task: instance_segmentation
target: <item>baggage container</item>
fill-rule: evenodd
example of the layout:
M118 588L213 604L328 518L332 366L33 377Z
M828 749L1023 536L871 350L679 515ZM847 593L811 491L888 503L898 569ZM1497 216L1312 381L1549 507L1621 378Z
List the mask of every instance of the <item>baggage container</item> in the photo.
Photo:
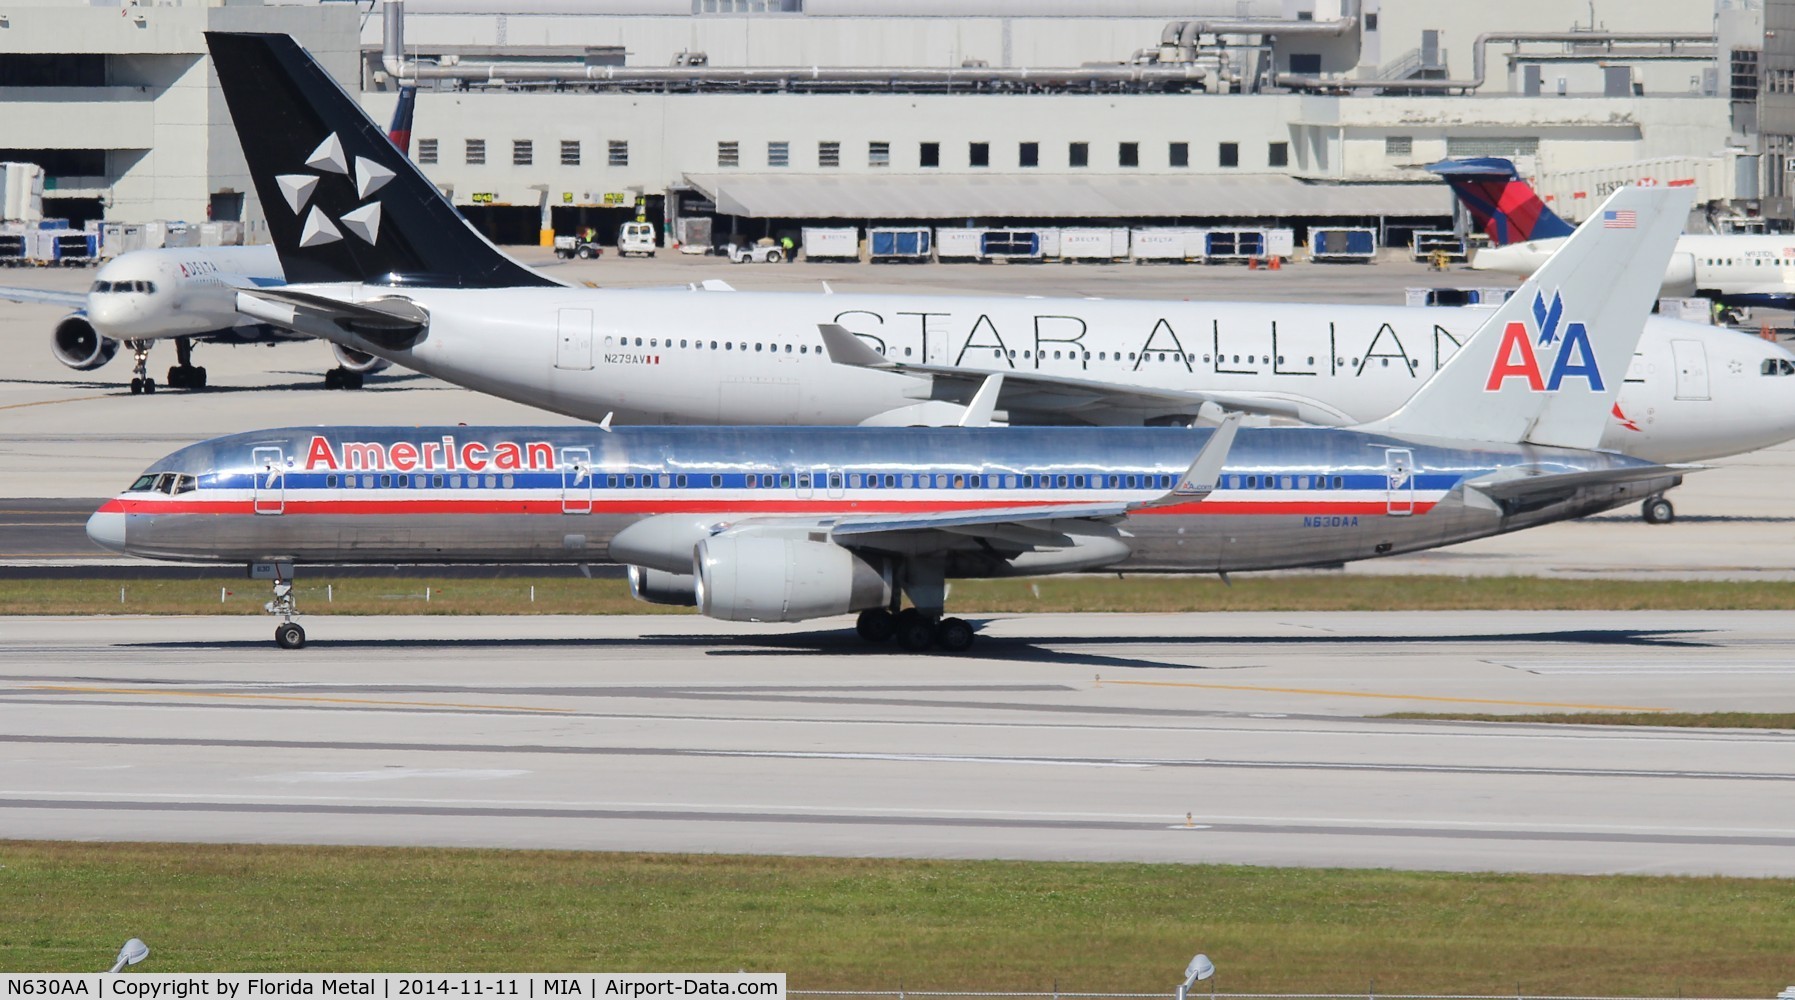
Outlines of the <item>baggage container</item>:
M802 248L806 260L831 260L858 261L860 249L857 229L852 227L838 228L822 228L804 227L802 231Z
M1449 260L1461 262L1468 258L1464 240L1455 232L1448 230L1419 230L1412 233L1411 253L1414 260L1423 261L1431 259L1436 252L1443 252Z
M1135 263L1154 261L1183 262L1202 259L1203 255L1203 236L1201 230L1175 227L1134 228L1130 235L1131 255Z
M927 261L930 257L933 244L930 230L925 228L904 228L890 227L870 229L868 233L869 259L876 262L901 261Z
M1130 254L1130 231L1125 228L1065 228L1060 231L1058 255L1062 261L1086 260L1091 261L1116 262L1127 259Z
M1376 230L1364 228L1318 228L1310 230L1310 259L1317 262L1373 262L1378 254Z
M979 240L979 257L983 260L1000 260L1007 261L1040 260L1044 257L1042 235L1039 231L1030 229L1003 229L984 231Z
M934 234L936 256L938 260L977 260L981 255L981 241L987 230L976 228L937 228Z

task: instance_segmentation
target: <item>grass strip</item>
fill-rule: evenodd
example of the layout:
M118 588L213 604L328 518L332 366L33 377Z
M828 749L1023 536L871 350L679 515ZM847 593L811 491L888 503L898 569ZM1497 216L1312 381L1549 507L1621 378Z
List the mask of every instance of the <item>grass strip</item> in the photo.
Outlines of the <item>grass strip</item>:
M1795 939L1795 880L1466 874L1173 865L840 859L339 847L31 842L0 842L0 970L92 971L129 935L143 936L154 952L146 971L785 971L793 989L922 989L1169 992L1190 953L1201 948L1216 960L1223 992L1428 993L1617 996L1772 996L1789 979L1788 942Z
M1342 576L1335 573L1236 578L1231 587L1212 576L1076 576L1033 579L960 581L953 584L948 607L955 613L1277 611L1488 610L1783 610L1795 608L1795 582L1575 580L1526 577ZM692 613L690 609L650 605L631 600L623 580L572 578L341 578L301 576L296 592L305 615L459 614L582 614ZM247 580L19 580L0 580L0 615L158 614L260 614L269 594L266 583Z
M1435 713L1403 712L1385 715L1380 718L1444 721L1464 721L1509 723L1707 728L1795 730L1795 713L1712 712L1708 713L1551 713L1516 715L1501 715L1477 713Z

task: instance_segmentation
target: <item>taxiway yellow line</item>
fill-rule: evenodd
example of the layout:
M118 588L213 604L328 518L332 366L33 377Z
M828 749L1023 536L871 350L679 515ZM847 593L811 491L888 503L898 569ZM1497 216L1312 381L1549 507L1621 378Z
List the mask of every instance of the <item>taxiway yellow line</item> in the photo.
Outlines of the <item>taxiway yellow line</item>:
M109 398L111 394L34 401L30 402L0 405L0 411L10 410L48 405L54 405L64 403L95 400Z
M340 697L188 691L175 691L59 685L28 685L24 689L29 690L84 694L121 694L166 697L232 700L253 700L310 703L444 708L551 713L574 712L571 708L484 704L446 703L423 701L364 699Z
M1569 709L1595 711L1670 712L1672 708L1568 703L1499 699L1434 696L1336 690L1188 682L1129 680L1108 680L1100 683L1108 685L1154 686L1330 696L1427 702Z

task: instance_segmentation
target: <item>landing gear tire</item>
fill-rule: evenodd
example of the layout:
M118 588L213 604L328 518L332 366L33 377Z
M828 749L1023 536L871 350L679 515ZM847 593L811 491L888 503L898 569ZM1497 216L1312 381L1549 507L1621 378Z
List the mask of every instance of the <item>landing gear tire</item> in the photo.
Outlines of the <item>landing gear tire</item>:
M147 377L142 380L142 386L141 390L143 394L154 394L156 389L156 385L153 379Z
M935 637L934 625L927 616L913 608L900 612L894 619L895 628L894 637L901 648L911 652L921 652L927 650L933 642Z
M334 368L326 371L324 378L324 384L326 388L332 390L342 388L341 375L344 369Z
M967 651L973 645L975 633L971 625L963 620L951 617L943 619L934 626L933 635L935 644L945 652L958 653Z
M1673 522L1675 518L1674 507L1671 502L1661 496L1646 500L1642 506L1642 517L1647 524L1668 524Z
M144 380L140 378L133 378L129 384L131 394L141 394L143 391L143 384Z
M304 629L297 623L288 622L278 625L275 631L275 642L281 649L299 649L304 647L306 639Z
M206 369L193 366L175 366L168 369L166 383L170 388L181 388L189 390L203 389L206 385Z
M860 638L869 643L878 644L889 642L896 632L896 617L890 611L881 608L861 611L856 624L856 631Z

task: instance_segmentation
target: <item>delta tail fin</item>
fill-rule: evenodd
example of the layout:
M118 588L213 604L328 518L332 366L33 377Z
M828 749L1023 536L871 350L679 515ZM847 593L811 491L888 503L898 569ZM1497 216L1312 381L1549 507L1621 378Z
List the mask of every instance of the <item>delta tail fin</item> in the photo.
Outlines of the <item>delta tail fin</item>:
M1443 177L1471 216L1475 226L1497 246L1526 241L1568 236L1576 228L1552 212L1528 183L1520 177L1512 161L1503 158L1485 157L1441 161L1428 166L1428 170Z
M1626 187L1612 195L1593 217L1601 221L1579 227L1399 411L1360 429L1409 436L1503 443L1524 443L1586 449L1598 446L1692 201L1691 189Z
M362 109L289 35L207 32L210 53L282 266L289 283L384 281L403 284L483 287L558 285L505 255L474 230Z
M402 85L399 90L393 117L387 133L389 139L402 155L409 157L413 126L417 87L413 85Z

